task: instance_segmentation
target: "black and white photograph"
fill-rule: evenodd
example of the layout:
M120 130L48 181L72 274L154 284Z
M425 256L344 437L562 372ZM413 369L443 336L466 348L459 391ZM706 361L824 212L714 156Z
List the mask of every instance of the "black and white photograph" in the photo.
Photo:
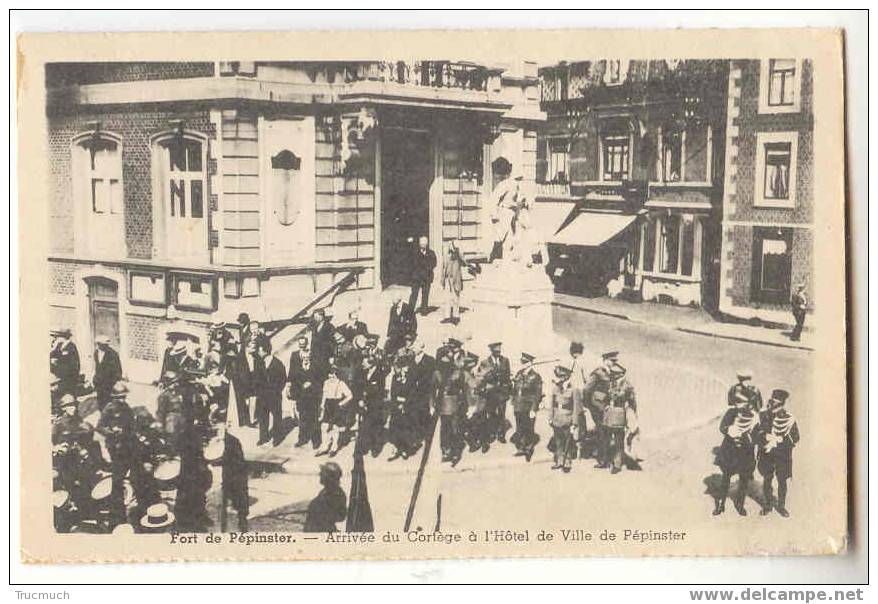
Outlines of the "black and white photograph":
M64 535L73 559L90 559L77 543L115 553L114 541L187 558L208 538L239 555L269 558L504 555L832 554L845 552L847 501L843 338L845 291L832 288L830 248L844 230L844 192L837 164L825 158L840 149L840 138L818 139L817 128L840 92L840 56L829 35L815 40L814 54L747 52L726 56L580 54L558 46L553 60L520 45L515 56L472 59L466 52L351 60L279 59L275 44L261 61L226 55L233 47L215 48L226 60L47 60L42 71L44 160L46 253L38 259L49 291L25 312L45 316L49 336L29 374L44 376L25 434L43 433L51 448L27 460L32 471L51 476L51 487L32 505L42 538Z

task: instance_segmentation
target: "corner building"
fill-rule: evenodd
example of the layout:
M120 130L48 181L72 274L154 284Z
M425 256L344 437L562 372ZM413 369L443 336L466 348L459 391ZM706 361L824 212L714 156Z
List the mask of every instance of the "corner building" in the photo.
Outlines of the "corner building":
M203 344L211 322L235 320L240 311L263 323L288 319L319 297L342 287L369 290L406 282L407 239L427 235L438 254L442 243L455 239L469 257L481 257L490 245L486 201L493 187L516 168L533 182L536 162L536 127L543 119L535 64L486 65L460 61L396 61L343 63L241 62L49 64L46 71L50 180L50 299L52 328L70 327L82 351L83 371L90 375L94 337L107 334L120 354L128 379L151 382L156 376L168 335Z

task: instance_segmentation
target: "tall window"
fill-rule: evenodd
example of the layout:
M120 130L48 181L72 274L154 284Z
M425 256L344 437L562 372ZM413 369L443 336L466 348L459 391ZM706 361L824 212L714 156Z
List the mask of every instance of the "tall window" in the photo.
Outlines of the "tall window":
M772 107L785 106L794 106L796 92L795 88L796 72L796 63L794 59L769 59L768 92L768 105Z
M609 85L622 83L622 61L617 59L613 60L607 60L606 69L604 77L605 83Z
M545 182L555 184L565 184L569 182L569 155L568 144L566 140L549 140L547 143L547 168Z
M123 214L122 171L121 153L116 142L103 138L95 137L84 140L80 143L81 153L86 156L87 173L86 177L91 212L95 214Z
M696 259L700 251L700 230L697 226L698 218L688 214L674 214L650 217L643 225L641 233L642 244L642 268L643 272L673 276L693 277L699 270L700 262Z
M764 199L789 200L790 194L791 143L787 142L764 143L765 164L764 175Z
M754 227L752 283L752 298L756 301L780 304L788 302L790 295L791 267L792 230L788 228L764 228Z
M669 127L662 130L661 134L660 165L661 170L660 177L662 182L678 182L682 180L683 155L683 133L679 128Z
M181 217L202 218L204 214L204 172L202 158L202 146L201 142L180 137L175 137L163 143L166 153L169 198L169 214L173 217Z
M621 181L629 178L630 152L629 146L630 142L628 132L624 133L611 133L604 136L602 140L602 154L603 162L602 179L606 181Z

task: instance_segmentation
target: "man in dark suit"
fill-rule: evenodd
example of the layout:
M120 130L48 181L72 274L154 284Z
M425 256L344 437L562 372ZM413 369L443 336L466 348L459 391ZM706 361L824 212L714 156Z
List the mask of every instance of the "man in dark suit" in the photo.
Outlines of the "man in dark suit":
M120 360L117 352L111 348L109 337L101 335L95 338L96 348L94 356L95 368L94 376L92 381L95 388L98 405L102 409L110 401L112 388L122 377L122 369Z
M430 408L434 395L434 372L436 368L436 360L425 352L424 342L417 340L412 347L414 355L409 372L409 378L412 382L411 399L411 408L421 436L425 436L426 429L430 418Z
M256 395L255 389L256 371L258 362L255 343L252 339L241 345L241 354L236 358L233 368L231 380L234 387L236 399L239 426L251 426L250 407L250 399Z
M302 334L298 339L298 349L291 353L288 371L288 397L296 402L296 407L299 418L299 431L296 446L301 447L310 441L315 449L320 446L320 432L317 420L322 387L315 370L311 358L311 352L308 347L308 337Z
M271 341L264 337L259 337L255 345L257 356L255 382L256 398L256 418L259 425L260 436L257 445L265 444L271 438L273 445L278 446L282 441L282 396L287 374L282 362L273 355Z
M335 351L335 344L333 336L334 328L328 320L323 309L315 309L312 314L310 329L311 341L310 339L311 357L311 361L315 368L321 382L325 377L330 365L330 361Z
M492 427L498 442L505 443L506 421L506 406L512 390L512 380L510 360L502 354L502 342L494 342L489 345L490 355L480 363L480 373L483 377L481 387L486 400L486 408L489 420L488 424L490 430Z
M73 393L80 377L80 361L78 349L71 339L72 332L68 329L63 329L54 333L54 339L50 353L50 370L59 380L59 396L68 393Z
M409 306L414 309L418 300L418 296L420 291L421 300L420 313L426 315L429 311L429 298L430 288L434 277L434 273L437 263L436 253L428 247L428 240L427 236L420 236L418 244L418 248L412 256L411 279L411 293L409 301Z
M394 297L394 301L390 310L385 345L385 353L389 356L394 355L404 344L406 336L414 336L417 331L417 321L414 313L412 307L404 302L401 294L397 293Z
M342 325L338 326L337 330L342 333L347 342L352 342L357 335L367 336L369 332L366 323L359 320L359 315L357 310L351 310L348 315L348 321Z

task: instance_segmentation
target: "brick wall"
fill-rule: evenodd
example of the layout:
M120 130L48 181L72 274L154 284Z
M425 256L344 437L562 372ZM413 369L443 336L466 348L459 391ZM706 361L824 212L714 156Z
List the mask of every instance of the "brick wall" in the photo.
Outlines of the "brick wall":
M731 298L732 303L736 306L748 306L750 302L752 251L752 227L739 225L727 228L726 232L731 244L727 249L726 257L722 259L725 267L725 295Z
M51 63L46 65L46 81L48 87L53 87L80 84L92 84L112 82L124 82L202 77L210 77L214 75L214 62L132 62L116 63Z
M260 238L259 147L257 130L258 116L245 114L235 110L222 111L222 144L223 164L222 185L224 200L223 264L237 266L258 266L260 262Z
M128 326L128 356L133 359L155 362L159 360L157 350L158 332L160 325L166 321L160 318L128 314L127 318Z
M169 129L171 120L182 119L187 129L201 132L211 137L215 136L206 110L177 111L136 109L125 111L79 113L71 115L54 115L49 119L50 189L52 196L50 204L50 230L53 253L70 253L74 252L72 175L71 170L72 139L77 135L88 130L87 122L100 121L101 129L118 135L122 141L123 181L125 216L125 235L128 257L148 260L152 254L152 185L150 136Z
M72 296L75 294L74 277L74 265L65 263L49 263L49 271L50 293L58 295Z
M760 61L740 61L736 64L741 68L741 91L739 115L733 123L739 130L735 142L738 150L737 161L736 192L734 202L734 210L729 217L734 220L751 221L770 224L777 223L810 223L812 219L813 175L813 142L812 138L813 124L811 96L812 84L810 61L803 61L800 93L801 97L801 113L759 114ZM798 137L795 209L770 209L754 207L754 198L758 181L763 177L755 173L757 161L757 134L763 132L798 132Z

